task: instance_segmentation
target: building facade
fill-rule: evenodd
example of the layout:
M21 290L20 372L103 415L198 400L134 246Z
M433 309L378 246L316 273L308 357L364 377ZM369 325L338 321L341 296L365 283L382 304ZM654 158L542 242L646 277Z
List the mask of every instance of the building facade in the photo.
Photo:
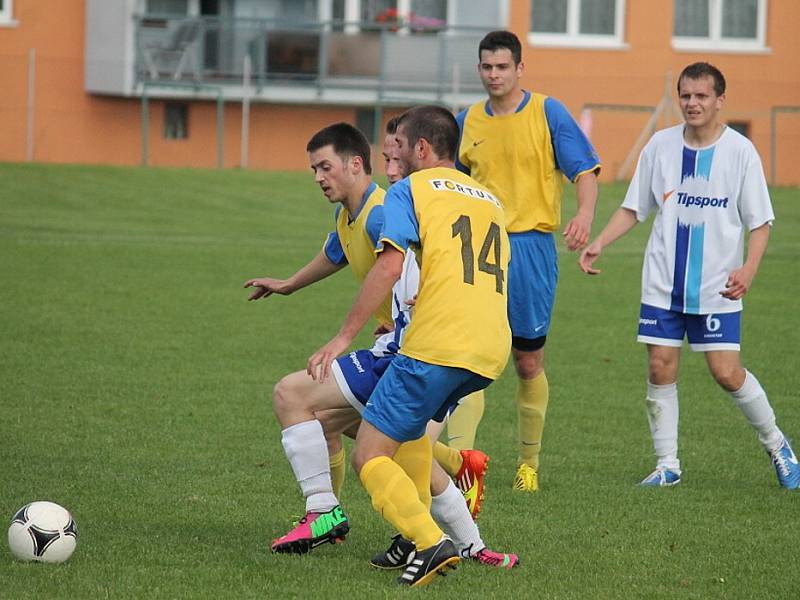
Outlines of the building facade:
M438 103L456 110L484 97L476 69L478 40L489 30L508 27L523 40L524 87L560 98L589 134L603 160L603 180L624 179L631 175L639 149L655 128L679 122L675 90L677 73L687 64L702 59L717 65L728 78L728 96L723 118L754 141L762 157L768 179L775 184L800 185L792 159L800 147L800 44L794 31L799 19L790 0L361 0L0 0L0 71L4 92L0 97L0 160L111 164L274 169L306 169L305 142L318 129L338 119L357 124L379 147L381 128L389 117L416 103Z

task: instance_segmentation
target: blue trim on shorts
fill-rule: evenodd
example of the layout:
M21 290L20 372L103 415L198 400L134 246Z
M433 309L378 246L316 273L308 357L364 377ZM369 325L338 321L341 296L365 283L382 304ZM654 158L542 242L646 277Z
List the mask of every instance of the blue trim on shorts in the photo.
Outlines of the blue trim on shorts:
M713 345L739 345L741 337L741 311L726 313L717 313L696 315L664 309L641 303L638 333L640 340L653 344L662 339L669 345L679 345L685 336L693 347L699 346L705 349Z
M396 355L390 354L383 356L375 356L370 350L360 349L338 357L335 361L339 368L344 381L337 377L337 382L342 392L349 401L355 400L365 406L380 379ZM347 389L341 389L346 385Z
M432 419L441 422L452 408L465 396L488 386L492 380L465 369L431 364L402 355L397 355L381 377L364 410L362 418L386 435L400 443L417 439L424 435L428 421Z
M508 271L508 313L512 336L533 339L548 335L554 303L559 270L556 245L553 233L534 231L509 234L511 249L511 258Z

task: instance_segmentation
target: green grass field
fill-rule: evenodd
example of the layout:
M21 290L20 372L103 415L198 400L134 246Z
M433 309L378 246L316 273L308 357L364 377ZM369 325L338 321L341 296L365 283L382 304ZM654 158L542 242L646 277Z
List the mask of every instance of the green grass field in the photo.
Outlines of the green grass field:
M293 295L248 304L242 283L251 276L288 276L317 252L332 222L331 210L307 174L0 164L0 436L0 515L8 520L19 506L36 499L50 499L71 509L81 531L76 554L64 565L22 564L0 543L0 598L273 598L396 597L395 575L371 571L366 560L387 543L393 530L376 515L351 471L342 497L353 527L345 545L323 547L304 557L270 555L268 542L285 531L304 507L280 445L279 429L270 411L271 388L281 375L304 367L307 357L334 334L357 289L348 272ZM575 255L562 251L560 284L547 361L551 398L542 462L541 494L514 495L516 421L511 370L490 388L477 444L492 456L485 507L479 522L490 546L520 553L522 568L502 573L471 564L420 592L432 598L796 598L800 494L779 489L770 462L742 417L707 374L702 357L685 352L681 382L683 484L671 490L643 490L634 484L654 466L644 408L645 351L635 340L641 257L649 223L606 251L597 279L579 273ZM766 259L746 304L742 358L768 390L783 430L800 440L797 312L800 200L797 190L774 189L773 200L778 218ZM595 234L621 200L624 186L603 186Z

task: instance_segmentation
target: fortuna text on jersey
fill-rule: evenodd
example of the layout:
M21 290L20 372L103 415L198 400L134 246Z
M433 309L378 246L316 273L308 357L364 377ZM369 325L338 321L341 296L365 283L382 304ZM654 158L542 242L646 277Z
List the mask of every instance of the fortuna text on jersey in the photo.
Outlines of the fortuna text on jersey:
M459 193L463 195L478 199L487 200L491 202L500 207L500 203L494 195L487 191L467 185L461 183L457 183L449 179L433 179L429 181L432 188L436 190L445 189Z

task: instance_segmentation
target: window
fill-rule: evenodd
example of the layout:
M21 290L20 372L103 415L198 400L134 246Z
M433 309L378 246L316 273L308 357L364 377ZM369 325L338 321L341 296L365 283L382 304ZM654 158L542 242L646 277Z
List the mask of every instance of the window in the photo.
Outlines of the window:
M674 13L673 46L678 49L697 50L741 51L748 52L765 49L765 39L767 0L674 0Z
M173 16L187 16L189 7L188 4L188 0L147 0L147 13L152 15Z
M727 126L748 138L750 138L750 122L746 121L727 121Z
M367 22L390 22L398 19L397 0L362 0L360 9L360 20Z
M531 8L531 31L528 42L534 45L548 45L594 47L611 47L624 45L623 39L625 0L533 0Z
M167 139L188 139L188 104L180 102L168 102L165 104L164 121L164 137Z
M447 4L446 0L411 0L410 6L409 23L412 29L421 30L435 30L445 27L447 20Z
M375 136L375 125L376 113L375 109L369 108L357 108L355 116L356 123L355 124L356 128L360 130L370 142L372 144L376 143Z
M14 21L13 16L13 0L0 0L0 26L5 25L16 25L16 21Z
M360 17L362 21L369 23L394 24L396 28L407 27L415 31L434 30L443 28L446 24L447 16L447 0L360 0Z

